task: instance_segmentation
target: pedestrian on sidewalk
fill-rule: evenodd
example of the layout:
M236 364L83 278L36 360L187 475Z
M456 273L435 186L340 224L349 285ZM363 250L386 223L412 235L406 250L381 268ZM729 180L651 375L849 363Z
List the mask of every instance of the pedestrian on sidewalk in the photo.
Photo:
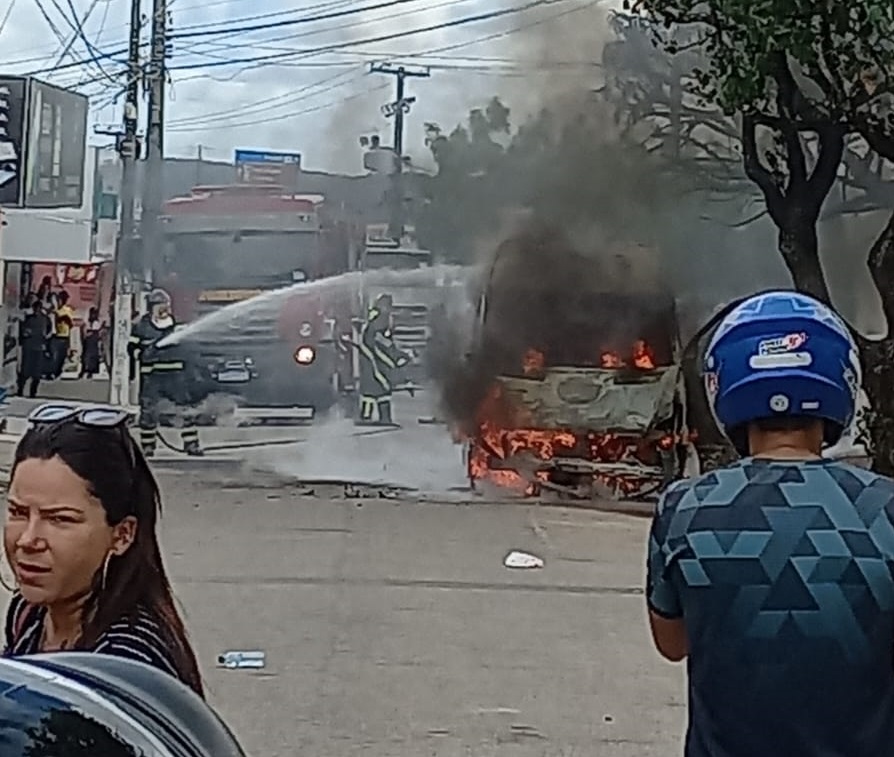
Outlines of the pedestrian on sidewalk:
M102 328L97 307L91 307L88 312L88 317L81 327L81 370L79 378L91 378L99 372L100 360L100 341Z
M51 324L49 319L44 312L42 304L36 297L31 302L31 312L26 315L19 325L19 343L21 351L21 360L17 376L17 392L18 396L24 396L25 386L29 384L28 397L35 398L43 372L47 341L50 337Z
M857 347L847 325L826 305L794 291L757 294L732 309L720 323L705 353L704 370L706 391L717 422L744 459L731 465L673 485L661 497L651 531L646 592L652 633L658 651L672 662L687 658L689 710L685 757L881 757L894 751L894 481L822 455L823 446L836 443L853 420L862 375Z
M66 650L110 654L144 662L173 675L201 694L202 684L196 659L172 594L157 540L156 527L160 504L160 491L143 455L129 433L127 413L117 408L97 406L81 407L61 403L43 405L30 416L31 427L18 443L11 472L4 535L5 556L14 573L14 594L7 613L5 657Z
M58 304L55 310L55 334L53 338L53 355L52 376L54 380L60 378L64 371L65 365L70 349L71 333L74 323L74 311L68 304L70 298L68 292L61 290L58 295Z

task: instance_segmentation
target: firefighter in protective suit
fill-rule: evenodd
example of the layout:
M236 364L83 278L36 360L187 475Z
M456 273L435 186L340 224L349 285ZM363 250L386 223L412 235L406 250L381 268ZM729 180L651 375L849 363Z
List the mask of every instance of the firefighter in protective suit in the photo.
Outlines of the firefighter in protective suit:
M366 424L375 423L374 415L378 412L378 424L393 425L392 408L393 377L396 371L410 362L411 356L399 349L393 340L391 318L393 301L391 295L383 294L378 296L368 312L366 321L362 326L358 348L359 354L359 376L360 422Z
M130 339L129 350L132 358L138 362L140 377L139 397L140 411L139 422L141 449L148 458L155 454L160 420L160 402L167 400L177 407L181 422L181 437L185 453L192 456L202 456L198 433L192 413L184 412L180 408L191 406L196 400L196 377L191 375L193 369L186 357L183 346L178 344L159 348L157 342L174 331L175 324L171 311L171 298L164 290L154 289L147 298L147 311L133 327Z

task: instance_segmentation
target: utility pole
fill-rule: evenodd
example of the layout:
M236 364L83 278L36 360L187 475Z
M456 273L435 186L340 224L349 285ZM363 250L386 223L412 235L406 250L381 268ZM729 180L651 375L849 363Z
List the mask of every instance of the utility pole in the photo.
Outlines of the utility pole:
M396 76L396 100L383 106L382 111L386 117L394 117L394 125L393 148L396 160L392 177L391 219L389 226L389 235L399 243L403 236L404 224L403 148L404 115L408 114L416 97L405 97L405 81L407 77L426 78L430 76L430 69L409 70L402 66L396 66L386 63L370 65L370 72Z
M150 57L147 74L149 94L148 105L147 148L144 177L141 224L142 254L140 263L144 282L148 284L152 282L152 269L162 253L163 241L160 225L162 200L164 161L164 141L163 136L165 99L167 78L166 61L168 50L167 32L168 28L168 17L167 0L153 0L152 25L150 48Z
M131 0L130 31L128 50L128 73L122 134L117 135L117 147L122 163L120 198L120 223L116 254L116 293L114 309L112 370L110 385L110 401L112 405L130 406L130 391L128 346L131 325L133 282L139 259L135 230L136 162L139 153L138 126L138 104L140 96L141 65L140 56L141 26L141 0Z

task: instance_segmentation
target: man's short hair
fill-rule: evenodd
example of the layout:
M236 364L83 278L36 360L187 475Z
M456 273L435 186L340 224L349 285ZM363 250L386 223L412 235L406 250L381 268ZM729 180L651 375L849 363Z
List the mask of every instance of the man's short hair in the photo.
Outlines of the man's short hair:
M815 426L816 422L825 423L823 419L812 416L778 416L762 418L754 420L753 423L761 432L792 432L805 431Z

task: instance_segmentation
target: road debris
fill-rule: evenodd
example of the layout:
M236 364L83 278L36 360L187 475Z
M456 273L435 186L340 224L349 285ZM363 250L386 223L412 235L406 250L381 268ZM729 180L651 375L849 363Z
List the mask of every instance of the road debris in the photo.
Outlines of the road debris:
M538 556L525 552L514 550L508 554L504 560L504 566L513 569L539 569L544 567L544 560Z
M233 650L221 653L217 658L217 666L229 669L260 669L265 667L266 663L266 656L265 652L260 650L238 651Z

